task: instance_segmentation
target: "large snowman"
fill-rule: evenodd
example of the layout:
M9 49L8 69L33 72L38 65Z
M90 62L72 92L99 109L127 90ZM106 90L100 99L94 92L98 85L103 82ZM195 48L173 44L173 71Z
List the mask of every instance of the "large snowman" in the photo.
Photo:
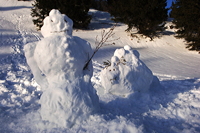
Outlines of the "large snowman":
M83 68L90 56L91 58L92 50L90 44L86 41L78 37L72 36L73 21L65 15L60 13L58 10L53 9L49 14L49 16L44 19L44 24L41 29L41 32L44 38L36 44L36 43L27 44L24 48L27 61L28 65L29 65L37 83L41 86L43 93L40 99L41 109L41 116L43 120L55 123L60 127L72 127L75 123L79 123L84 120L88 118L91 114L98 110L99 106L98 96L93 88L90 80L92 76L93 72L92 61L85 70Z

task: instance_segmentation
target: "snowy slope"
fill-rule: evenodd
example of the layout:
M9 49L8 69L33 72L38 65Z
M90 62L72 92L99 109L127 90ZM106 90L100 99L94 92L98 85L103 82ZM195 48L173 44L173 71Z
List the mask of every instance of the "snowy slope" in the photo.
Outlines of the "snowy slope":
M31 2L26 2L14 0L1 0L0 3L0 76L0 132L5 133L15 132L13 133L42 132L95 132L105 133L116 132L132 132L130 133L142 132L146 133L153 132L179 133L181 132L196 133L200 132L200 55L195 52L188 51L185 47L185 42L181 39L175 39L173 35L174 30L168 29L163 36L152 41L144 38L133 38L124 32L126 25L120 24L116 27L114 39L120 37L120 39L115 41L115 45L104 47L98 51L93 60L94 70L92 81L94 86L99 91L100 105L101 109L99 113L90 117L88 120L79 125L78 124L70 129L57 128L50 124L46 123L41 120L39 112L40 108L38 101L41 94L40 88L36 83L28 66L25 59L23 49L24 44L31 42L40 40L41 36L40 32L36 31L32 23L30 14ZM117 97L110 94L103 94L99 74L103 67L102 62L110 59L116 48L120 48L125 45L129 45L134 49L139 51L142 61L151 69L154 74L159 77L162 87L155 89L145 93L135 93L131 98L127 99ZM91 9L89 13L94 16L89 30L74 30L73 34L89 41L94 49L95 43L96 35L100 35L102 30L110 28L113 23L110 19L109 14Z

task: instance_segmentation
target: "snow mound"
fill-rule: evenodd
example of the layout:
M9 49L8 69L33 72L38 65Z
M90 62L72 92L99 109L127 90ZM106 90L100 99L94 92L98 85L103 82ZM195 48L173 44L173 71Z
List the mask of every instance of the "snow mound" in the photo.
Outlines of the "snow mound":
M85 64L91 55L92 51L90 44L86 41L80 38L72 36L72 29L73 21L66 16L60 13L59 11L54 9L50 12L48 17L45 18L43 27L42 27L41 31L44 37L42 40L37 43L27 44L24 48L27 61L37 82L41 86L43 93L40 99L41 109L41 116L43 120L51 122L56 124L60 127L72 127L75 123L79 123L89 117L89 115L98 110L99 106L99 100L97 95L91 84L91 79L93 72L93 67L91 61L87 69L83 69Z
M111 93L118 96L125 97L126 97L135 92L144 92L148 90L153 82L154 78L154 77L150 69L139 59L139 55L138 51L132 49L130 46L127 45L123 47L125 48L116 49L111 59L111 62L108 62L106 67L102 70L100 75L101 77L101 81L102 85L104 88L106 93Z

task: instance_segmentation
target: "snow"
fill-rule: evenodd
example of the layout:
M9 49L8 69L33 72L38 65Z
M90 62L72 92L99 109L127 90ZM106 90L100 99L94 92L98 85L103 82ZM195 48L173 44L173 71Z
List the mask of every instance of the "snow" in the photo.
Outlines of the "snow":
M98 132L103 132L107 133L114 132L134 132L138 133L161 132L171 132L176 133L185 132L196 133L200 132L200 103L200 57L198 53L193 51L189 51L185 48L185 44L184 40L174 38L174 29L168 28L164 35L151 41L147 38L142 37L136 34L139 38L133 38L123 31L128 27L121 23L114 29L115 35L113 38L121 38L115 41L115 45L103 47L98 51L93 60L93 68L92 85L98 91L100 109L99 112L91 115L86 120L76 124L71 128L61 128L52 123L43 121L40 115L40 106L39 102L43 89L36 82L25 59L23 48L25 44L41 40L43 38L40 32L36 31L31 19L30 13L31 1L27 2L12 0L1 0L0 15L0 64L0 132L5 133L9 133L46 132L50 133L54 132L58 133L65 132L85 132L89 133ZM109 93L104 94L101 90L104 90L101 84L100 74L104 67L103 62L111 59L116 49L123 48L126 44L141 53L139 59L152 71L153 75L158 77L153 84L147 92L136 92L127 98L116 96ZM74 30L73 35L88 41L94 49L95 43L96 35L100 35L103 29L108 30L113 24L108 13L103 12L91 9L90 12L93 16L92 22L90 26L90 30ZM160 80L160 86L155 87ZM167 22L168 27L172 22Z
M118 96L125 97L126 97L135 92L143 92L147 91L150 87L152 83L153 79L153 75L150 69L139 59L139 55L138 51L134 50L129 46L127 45L123 47L125 48L117 49L115 50L114 54L111 59L110 64L103 69L100 75L101 83L104 88L106 93L111 93Z
M60 34L65 33L66 33L66 34L71 36L72 34L73 28L72 30L73 26L73 21L65 15L60 13L58 10L53 9L49 14L49 16L47 16L44 20L44 24L41 29L41 32L44 37L52 36L52 34L57 34L55 35L62 33Z
M77 37L72 37L72 28L73 24L72 20L65 15L61 13L57 10L54 9L50 11L49 16L44 19L44 24L41 29L42 34L44 37L37 43L29 43L24 46L26 59L28 64L32 71L35 79L37 83L41 86L43 93L40 98L41 110L41 114L42 120L54 123L58 125L58 127L72 127L74 124L79 123L86 119L93 113L98 110L99 106L99 100L97 95L91 84L91 79L93 72L92 61L84 71L84 66L91 56L92 54L92 50L89 43L82 39Z

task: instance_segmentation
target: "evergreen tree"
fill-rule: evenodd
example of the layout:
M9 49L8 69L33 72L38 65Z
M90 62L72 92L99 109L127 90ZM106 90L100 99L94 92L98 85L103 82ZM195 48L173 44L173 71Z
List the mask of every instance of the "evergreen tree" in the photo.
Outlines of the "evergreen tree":
M108 9L107 0L93 0L92 3L92 8L102 11L108 11Z
M200 1L198 0L177 0L173 3L172 8L172 10L171 15L174 19L173 23L175 24L175 28L179 29L176 31L178 39L179 38L183 38L188 42L187 47L188 48L191 50L195 50L200 51Z
M151 38L155 37L157 33L157 31L161 31L164 29L164 25L165 24L161 25L167 18L167 13L168 9L166 9L166 0L119 0L108 0L109 11L111 14L111 15L115 17L114 20L117 21L122 22L128 25L128 27L127 31L129 31L134 27L135 27L139 30L137 31L142 34Z
M92 17L88 15L89 8L91 7L91 1L93 0L34 0L33 8L31 14L32 18L33 16L33 21L36 26L37 26L39 30L43 24L43 21L46 16L48 16L49 12L53 9L58 9L61 13L65 14L73 20L75 29L76 28L87 28L87 27L90 22L91 18Z

